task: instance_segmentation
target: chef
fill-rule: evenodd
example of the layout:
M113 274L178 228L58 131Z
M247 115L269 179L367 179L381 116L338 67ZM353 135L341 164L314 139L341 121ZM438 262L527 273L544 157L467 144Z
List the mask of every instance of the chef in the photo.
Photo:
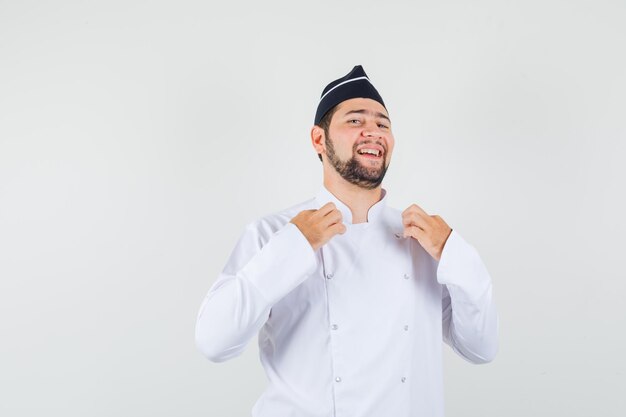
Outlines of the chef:
M438 215L430 215L415 203L402 211L388 205L388 191L381 185L392 156L394 142L389 115L382 98L361 66L355 66L348 74L328 84L322 92L311 133L312 145L323 164L323 183L315 197L247 224L225 265L203 301L197 317L195 337L199 350L212 362L222 362L240 355L250 340L257 335L260 356L269 384L252 409L252 417L443 417L442 346L444 342L469 363L480 364L493 361L498 345L498 318L492 293L492 280L476 249Z

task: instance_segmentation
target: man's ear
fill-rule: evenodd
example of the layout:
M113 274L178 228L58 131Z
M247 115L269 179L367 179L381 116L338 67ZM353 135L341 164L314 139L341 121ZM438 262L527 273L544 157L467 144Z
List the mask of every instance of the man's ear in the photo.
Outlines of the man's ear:
M325 153L325 135L324 131L320 126L314 125L311 129L311 136L312 144L317 154L321 154Z

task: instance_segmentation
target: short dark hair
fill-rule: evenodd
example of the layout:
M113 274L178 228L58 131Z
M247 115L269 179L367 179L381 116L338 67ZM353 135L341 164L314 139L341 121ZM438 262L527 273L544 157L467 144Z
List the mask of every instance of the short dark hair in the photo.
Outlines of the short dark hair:
M328 111L322 118L317 126L321 127L324 131L326 139L328 139L329 135L329 128L331 121L331 120L339 105L340 104L337 104ZM321 154L318 154L318 158L322 163L323 161Z

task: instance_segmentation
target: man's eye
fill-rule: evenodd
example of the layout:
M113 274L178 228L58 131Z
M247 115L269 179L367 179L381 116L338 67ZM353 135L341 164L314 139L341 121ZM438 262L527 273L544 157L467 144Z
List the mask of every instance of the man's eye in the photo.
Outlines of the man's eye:
M349 120L349 122L359 122L359 120L357 119L353 119Z
M383 124L379 124L380 127L383 128L387 128L389 127Z

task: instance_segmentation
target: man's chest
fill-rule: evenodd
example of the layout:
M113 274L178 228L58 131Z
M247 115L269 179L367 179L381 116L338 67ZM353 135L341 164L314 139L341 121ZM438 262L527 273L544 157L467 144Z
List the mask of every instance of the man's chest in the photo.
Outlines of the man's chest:
M318 265L315 272L282 300L274 306L270 319L288 326L305 323L311 318L313 323L323 322L342 321L358 331L359 326L382 325L394 322L402 322L404 327L418 315L425 318L440 314L441 308L441 289L436 280L434 265L428 258L428 254L409 238L404 238L394 228L378 227L352 227L342 235L337 235L317 251Z

